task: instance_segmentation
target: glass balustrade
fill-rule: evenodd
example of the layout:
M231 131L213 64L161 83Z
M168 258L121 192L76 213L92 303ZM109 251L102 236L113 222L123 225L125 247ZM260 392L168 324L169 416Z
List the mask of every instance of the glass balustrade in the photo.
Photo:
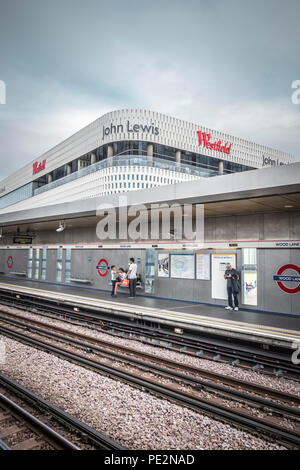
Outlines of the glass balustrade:
M140 168L145 167L157 168L170 171L189 175L197 177L210 177L218 174L217 170L204 168L195 168L189 165L175 162L169 162L162 159L149 157L142 155L122 155L107 158L107 159L100 161L81 169L71 174L38 188L34 190L34 195L40 194L44 192L88 175L101 170L116 167L128 167L128 170L135 166Z

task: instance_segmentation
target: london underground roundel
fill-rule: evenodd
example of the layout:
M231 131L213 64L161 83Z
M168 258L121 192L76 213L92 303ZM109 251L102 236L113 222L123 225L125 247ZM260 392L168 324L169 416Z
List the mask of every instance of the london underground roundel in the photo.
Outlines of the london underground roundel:
M13 265L13 257L11 256L10 255L7 259L7 265L9 269L11 269Z
M299 266L292 264L286 264L278 269L277 273L273 278L277 283L280 289L285 292L289 294L294 294L300 292L300 270ZM284 273L289 270L293 270L292 271L297 273L297 275L286 274ZM294 282L295 287L293 286L292 288L287 286L286 283L291 283L289 282Z
M103 259L100 259L97 266L97 270L98 274L102 277L105 277L108 273L109 272L109 268L108 263L106 259L102 258Z

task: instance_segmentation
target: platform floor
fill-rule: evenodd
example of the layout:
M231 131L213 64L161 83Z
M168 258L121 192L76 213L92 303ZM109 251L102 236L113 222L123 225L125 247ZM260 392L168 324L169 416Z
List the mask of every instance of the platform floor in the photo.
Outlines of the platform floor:
M127 289L121 291L117 298L111 297L110 292L105 292L83 287L60 285L31 281L24 279L17 279L10 277L0 276L0 286L7 284L26 288L37 289L44 293L48 292L66 294L86 299L88 304L91 301L99 300L112 305L124 306L126 310L131 307L151 309L156 314L163 311L165 315L168 311L172 316L172 312L189 316L214 320L219 320L241 325L252 325L258 327L265 327L278 329L282 331L296 332L300 332L300 314L299 317L282 314L258 312L250 310L228 311L221 307L189 302L157 298L153 298L142 296L138 296L134 299L129 299Z

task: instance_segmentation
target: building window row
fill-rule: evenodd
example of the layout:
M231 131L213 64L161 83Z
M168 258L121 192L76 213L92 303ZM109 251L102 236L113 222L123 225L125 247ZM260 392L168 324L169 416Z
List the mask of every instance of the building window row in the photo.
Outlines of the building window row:
M36 189L67 176L95 163L106 159L110 155L147 155L148 142L139 141L134 140L130 141L122 141L104 145L54 170L48 174L42 176L30 183L12 192L0 197L0 209L24 200L33 196ZM215 176L218 172L218 167L220 159L213 157L186 151L181 151L180 154L181 163L201 169L201 176ZM153 149L153 157L174 162L176 161L176 148L154 143L152 143ZM224 173L230 173L251 170L253 166L233 162L229 160L223 160L223 169ZM138 165L133 169L141 175L134 175L126 177L138 181L152 182L152 176L142 175L149 170L147 167L139 167ZM153 177L153 181L162 184L171 184L174 180ZM124 171L124 167L112 167L105 170L109 175L112 172ZM181 181L188 179L188 175L181 173ZM165 170L154 168L162 175ZM125 176L118 175L120 182ZM108 150L109 144L111 147L110 154Z
M35 180L33 184L35 189L43 185L64 177L96 162L106 159L108 156L108 145L104 145L84 155L79 158L52 171L49 175L45 175ZM209 156L186 151L181 151L181 163L203 169L207 176L211 174L216 174L221 158L217 158ZM147 155L147 142L137 141L122 141L111 144L112 148L112 155L116 156L124 154L129 155ZM162 159L175 162L176 148L154 143L153 146L153 156ZM254 167L238 163L227 160L223 160L224 172L229 173L240 171L246 171Z

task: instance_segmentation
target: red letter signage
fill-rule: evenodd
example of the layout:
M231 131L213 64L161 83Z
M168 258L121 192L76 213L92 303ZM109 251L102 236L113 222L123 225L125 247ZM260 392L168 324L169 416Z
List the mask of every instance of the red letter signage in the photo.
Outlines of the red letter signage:
M35 174L45 169L46 161L47 160L42 160L44 161L40 163L38 162L34 162L33 165L33 170L32 174Z
M217 141L213 142L215 143L210 142L211 136L211 134L207 134L206 132L198 131L197 132L199 140L199 146L203 145L205 148L228 154L230 154L232 144L228 145L228 142L224 145L223 146L221 140Z

